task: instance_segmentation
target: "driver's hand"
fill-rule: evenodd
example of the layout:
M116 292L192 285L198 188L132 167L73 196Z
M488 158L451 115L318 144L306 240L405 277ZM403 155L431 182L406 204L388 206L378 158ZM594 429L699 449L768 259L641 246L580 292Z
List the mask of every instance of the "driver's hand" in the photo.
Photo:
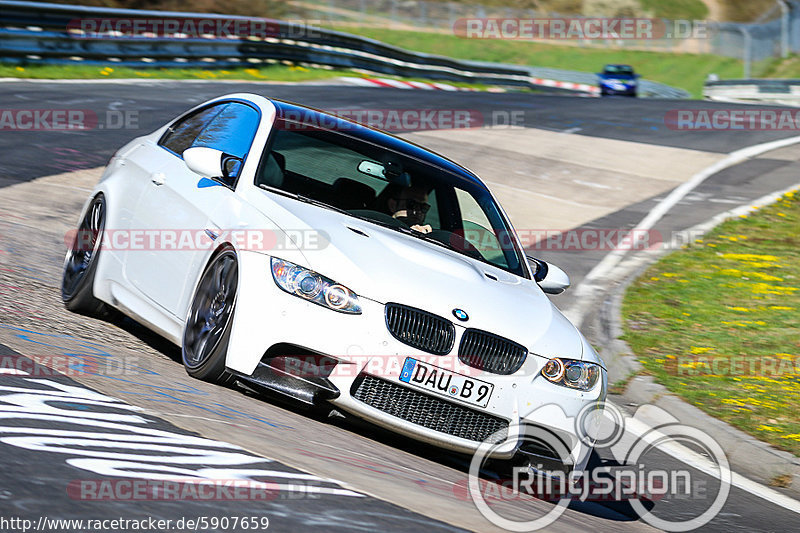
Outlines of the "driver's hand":
M413 225L412 224L411 229L425 234L432 232L432 228L430 225L426 224L427 225Z

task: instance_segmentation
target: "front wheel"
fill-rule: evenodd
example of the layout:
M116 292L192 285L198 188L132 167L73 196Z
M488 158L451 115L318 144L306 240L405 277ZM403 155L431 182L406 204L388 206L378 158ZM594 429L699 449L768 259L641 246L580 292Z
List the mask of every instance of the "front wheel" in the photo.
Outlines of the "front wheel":
M182 346L182 359L188 374L198 379L221 383L228 383L232 377L224 368L235 305L238 282L238 264L235 252L230 248L225 248L213 258L206 268L196 289L189 311L184 331Z
M106 203L103 194L98 194L87 209L79 225L78 229L65 258L61 288L61 296L66 308L73 312L90 315L102 315L108 312L108 307L93 295L93 287L106 219Z

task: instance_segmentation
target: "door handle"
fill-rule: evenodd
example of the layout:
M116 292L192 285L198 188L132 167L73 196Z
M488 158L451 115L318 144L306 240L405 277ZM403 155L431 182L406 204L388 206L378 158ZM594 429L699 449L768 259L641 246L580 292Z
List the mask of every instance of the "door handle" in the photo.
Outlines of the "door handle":
M155 185L159 186L163 185L166 181L166 177L164 173L160 172L155 172L150 175L151 181Z

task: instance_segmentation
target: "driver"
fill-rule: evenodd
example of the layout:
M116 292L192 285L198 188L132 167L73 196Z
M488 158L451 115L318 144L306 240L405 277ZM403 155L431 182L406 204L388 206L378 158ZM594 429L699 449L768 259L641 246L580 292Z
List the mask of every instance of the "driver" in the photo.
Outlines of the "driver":
M381 195L385 200L386 212L394 218L406 223L412 229L422 233L431 233L432 227L428 224L424 224L425 218L431 206L428 202L428 191L424 188L418 185L413 185L406 187L391 183Z

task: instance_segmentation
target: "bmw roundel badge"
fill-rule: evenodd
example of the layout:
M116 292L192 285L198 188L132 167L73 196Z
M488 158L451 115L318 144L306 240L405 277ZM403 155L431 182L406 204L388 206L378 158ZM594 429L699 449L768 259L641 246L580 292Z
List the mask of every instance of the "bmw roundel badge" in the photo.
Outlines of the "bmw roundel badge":
M467 321L469 317L467 313L461 309L455 308L452 312L453 314L458 320L463 321Z

